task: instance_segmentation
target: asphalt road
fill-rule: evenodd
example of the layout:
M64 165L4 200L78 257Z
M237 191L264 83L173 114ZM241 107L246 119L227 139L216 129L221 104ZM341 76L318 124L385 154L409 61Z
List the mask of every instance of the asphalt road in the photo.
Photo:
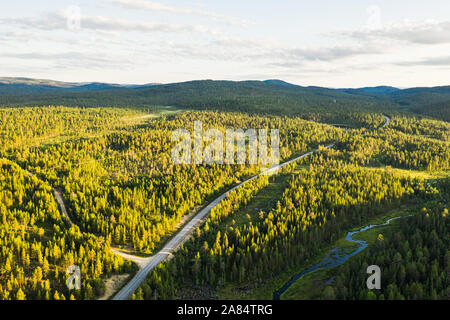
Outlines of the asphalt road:
M69 224L73 224L73 223L70 218L70 216L69 216L65 206L63 196L62 198L62 193L60 190L54 189L54 195L57 201L60 206L61 210L64 215L68 220L71 223Z
M385 121L385 122L382 127L383 128L387 126L391 121L391 120L388 116L384 115Z
M217 204L225 198L229 193L247 183L257 178L263 174L274 174L283 167L308 156L318 151L319 150L314 150L288 161L270 168L248 179L224 193L209 204L204 208L181 229L159 252L150 258L146 264L140 266L141 268L135 276L116 294L112 300L125 300L129 298L145 279L148 273L154 268L175 252L181 245L194 231L204 220L204 219ZM390 122L390 118L384 115L385 121L382 127L383 128L387 126ZM334 144L326 145L325 148L332 148Z
M181 229L158 253L151 257L147 258L135 257L112 249L113 253L120 255L125 258L135 261L139 265L140 269L136 275L114 296L113 300L124 300L128 299L144 280L149 272L171 255L182 245L199 225L203 222L205 217L209 214L211 210L231 192L245 184L257 178L261 175L268 175L275 174L281 168L318 151L314 150L281 164L272 167L248 179L224 193L209 204L204 208ZM60 190L54 189L54 195L60 206L62 212L67 218L72 225L72 223L66 209L62 195ZM391 121L389 117L384 116L385 122L382 127L386 127ZM330 144L324 148L332 148L335 144ZM32 177L34 173L28 172L28 176Z
M252 177L232 188L214 200L204 208L183 227L159 252L150 258L147 264L143 266L133 278L116 294L112 300L127 300L145 279L148 273L159 264L175 252L181 245L194 231L204 220L205 217L210 213L211 209L218 205L229 193L239 188L245 184L257 178L263 174L272 174L283 167L296 161L312 154L319 150L314 150L291 160L268 169L259 174ZM334 146L334 144L330 144L324 148L330 148Z

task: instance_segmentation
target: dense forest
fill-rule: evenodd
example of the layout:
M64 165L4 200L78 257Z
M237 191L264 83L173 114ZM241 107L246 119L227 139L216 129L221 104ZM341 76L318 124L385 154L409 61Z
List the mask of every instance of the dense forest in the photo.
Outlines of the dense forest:
M57 203L52 194L52 187L47 183L29 174L17 165L2 158L0 162L0 217L1 221L0 232L0 259L2 263L0 267L0 300L9 299L23 300L28 299L91 299L101 294L104 287L101 277L113 273L133 272L135 268L132 264L109 252L109 243L102 239L80 231L79 227L70 225L66 218L60 213ZM67 267L75 264L80 267L83 277L82 289L70 292L65 285Z
M356 256L346 264L329 270L324 277L330 279L326 284L322 283L308 297L313 299L388 300L423 300L450 299L450 261L449 238L450 227L447 203L449 196L450 184L448 180L439 184L439 189L443 190L447 198L440 201L439 196L435 202L427 202L428 206L416 210L412 215L400 220L395 227L387 229L378 234L374 244L366 251ZM366 278L365 271L369 265L379 265L381 272L381 285L379 290L370 290L365 286Z
M272 210L259 212L256 217L240 218L233 215L242 203L244 206L252 192L258 192L259 183L254 183L236 192L213 211L205 224L172 260L149 275L148 281L136 295L143 294L143 298L172 298L178 296L183 297L184 292L197 289L199 294L205 285L212 287L222 286L229 282L245 283L251 281L260 281L265 278L273 276L290 266L294 266L313 256L326 246L340 238L347 229L361 224L390 208L406 201L420 201L427 198L427 188L423 181L409 178L401 178L386 170L372 170L346 164L338 160L324 160L319 156L304 168L293 174L288 186ZM241 225L235 220L242 220Z
M333 140L340 134L339 130L299 119L252 117L241 114L229 114L225 115L212 112L184 113L172 120L152 120L144 127L136 127L135 129L107 134L98 139L67 141L60 144L22 150L13 152L15 161L31 172L44 177L56 186L63 188L72 219L85 231L103 235L116 244L132 246L134 251L152 253L156 246L179 222L182 217L224 188L233 184L245 177L258 172L259 166L230 165L197 166L191 165L177 166L170 160L170 151L174 144L171 140L171 132L177 128L189 128L194 120L202 120L205 128L280 127L283 120L281 158L287 158Z
M344 266L337 274L335 282L331 289L327 289L328 298L345 299L380 299L398 300L411 299L415 300L428 299L450 299L450 264L449 237L450 227L447 209L440 210L436 209L432 210L425 208L419 213L401 223L400 231L383 234L383 240L379 240L374 246L349 264ZM367 268L369 262L378 265L383 270L381 290L369 290L364 288L365 277L355 276L364 274L359 271Z
M153 255L200 208L233 186L261 172L263 165L227 164L174 165L170 154L176 142L170 138L174 130L182 128L192 132L194 121L201 121L204 129L215 128L224 133L226 129L280 129L280 163L317 149L316 153L285 167L275 176L262 176L229 193L172 259L154 269L133 299L216 298L224 287L243 287L251 283L262 284L311 259L344 235L346 231L397 207L419 205L440 191L429 184L430 178L449 176L449 122L420 117L387 107L372 113L373 97L365 96L366 106L354 94L330 92L319 87L312 97L298 88L277 82L248 82L239 96L221 101L223 86L205 92L205 97L187 94L198 84L216 88L217 82L185 84L186 95L178 96L174 87L164 88L151 107L95 108L58 106L36 107L12 107L0 109L0 241L0 299L96 299L104 294L106 280L117 275L131 275L139 269L137 265L113 253L111 249L141 256ZM83 282L81 290L69 291L66 286L67 266L80 265ZM253 201L272 189L276 190L258 210L249 210ZM66 217L55 196L57 192L62 195L67 213ZM155 106L171 104L172 96L180 99L175 105L181 109ZM448 243L443 242L439 257L448 250ZM237 84L227 84L229 92L235 92ZM384 128L386 113L392 121ZM145 98L149 88L139 88ZM94 94L87 91L71 97ZM314 95L322 96L322 105ZM436 287L438 298L443 291ZM441 228L438 232L449 233Z

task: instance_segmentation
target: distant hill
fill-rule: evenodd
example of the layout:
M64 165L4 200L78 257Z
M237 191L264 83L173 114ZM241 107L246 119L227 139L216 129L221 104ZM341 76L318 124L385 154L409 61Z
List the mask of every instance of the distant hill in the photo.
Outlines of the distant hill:
M267 84L283 86L288 87L300 87L300 86L286 82L282 80L274 79L270 79L268 80L264 80L263 82Z
M346 93L357 94L381 95L390 94L399 91L401 91L401 89L389 86L378 86L376 87L366 87L354 89L338 89Z
M450 86L441 86L437 87L433 87L411 88L392 93L388 96L392 101L401 106L406 108L411 111L420 114L431 116L441 120L450 121Z
M331 109L347 110L349 111L363 108L370 109L377 103L376 99L369 97L352 95L331 89L318 87L304 87L290 84L278 80L260 81L223 81L201 80L155 86L148 88L139 88L135 90L136 98L157 105L173 105L181 108L202 109L212 109L249 112L280 114L301 114L319 112L324 112Z
M127 88L136 88L149 87L154 86L161 85L161 83L148 83L146 84L139 85L137 84L123 84L120 86Z
M125 85L102 83L72 83L48 80L42 80L23 78L0 78L0 105L7 106L36 105L47 105L51 104L73 106L124 106L169 105L189 109L210 109L272 114L299 115L307 115L312 118L314 114L339 110L343 112L359 111L361 110L383 112L396 111L408 111L450 121L449 107L450 103L450 87L400 89L388 86L368 87L356 89L333 89L313 86L305 87L274 79L262 81L227 81L201 80L167 84Z
M0 77L0 84L5 85L19 85L40 86L53 87L64 88L68 88L80 85L79 83L66 82L50 80L36 79L29 78L13 77Z
M117 88L129 88L148 87L155 84L135 85L125 85L94 82L88 83L66 82L50 80L26 78L0 77L0 94L30 94L43 93L41 94L68 92L77 92L90 91L105 90Z

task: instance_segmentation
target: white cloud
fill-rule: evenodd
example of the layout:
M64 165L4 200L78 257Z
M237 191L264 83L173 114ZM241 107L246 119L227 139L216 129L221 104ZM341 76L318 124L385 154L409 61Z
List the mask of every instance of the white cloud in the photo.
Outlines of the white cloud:
M6 52L4 53L0 53L0 57L4 59L21 60L26 62L37 61L42 61L46 63L48 68L64 68L75 69L79 68L84 69L99 69L107 67L111 68L128 67L134 65L133 61L124 57L114 57L109 55L99 54L95 54L91 52L65 52L53 53L33 52L17 53Z
M177 59L183 58L188 59L199 59L213 61L243 62L255 64L264 63L268 66L272 66L289 68L296 67L309 63L331 63L338 60L343 60L359 56L382 53L383 49L373 46L363 46L355 45L328 47L304 47L290 46L280 42L254 39L248 41L240 38L219 38L206 42L159 42L158 45L152 46L152 51L158 55L166 58Z
M355 56L371 54L382 53L382 50L373 46L361 46L350 45L346 46L338 46L326 48L297 48L286 50L280 53L284 58L284 60L288 61L294 59L302 59L312 61L331 61L353 57Z
M54 70L53 74L72 74L79 78L94 74L99 78L127 75L129 79L156 77L152 80L166 82L168 78L179 79L210 78L237 75L266 74L267 78L282 77L303 79L312 78L325 82L337 79L346 83L357 80L348 75L358 74L362 78L375 74L381 83L384 75L396 74L412 82L405 74L427 69L428 74L441 73L441 79L448 77L438 66L450 66L450 21L409 21L370 28L352 29L332 33L332 27L316 28L311 25L311 34L304 38L300 27L302 21L295 21L300 29L292 28L295 23L272 25L270 14L264 17L267 24L262 23L256 28L237 28L213 22L218 21L234 24L246 24L244 20L216 13L192 7L182 8L175 4L171 6L152 1L134 0L106 0L109 5L101 7L85 6L81 12L80 29L76 32L67 27L71 14L70 10L45 12L22 18L17 12L0 18L0 59L4 72L11 70L26 74L28 66L31 72L39 66L41 75ZM259 12L247 12L248 16L253 15L257 20ZM91 74L88 69L96 70ZM324 34L334 36L326 38Z
M344 45L331 47L301 47L293 45L287 45L279 41L263 39L248 39L237 36L226 35L220 31L201 26L166 24L157 24L149 22L120 19L101 16L81 16L81 30L93 30L97 32L95 41L89 41L89 37L76 37L72 39L66 39L56 36L54 39L75 51L80 42L89 43L88 47L92 49L101 45L114 44L122 48L122 52L148 51L146 55L158 58L158 56L165 60L169 58L200 59L211 61L220 61L251 62L255 63L264 62L272 62L274 66L292 67L307 61L331 62L336 60L348 58L360 55L379 53L381 51L373 46ZM70 13L64 10L33 17L0 19L0 22L11 26L19 26L27 30L39 30L54 31L67 29L66 22ZM213 37L201 39L193 39L189 42L176 40L168 40L160 39L138 43L130 39L125 40L119 36L113 37L114 33L129 32L151 33L155 32L166 33L177 33L184 32L206 34ZM126 43L132 41L132 46L123 47ZM73 45L69 44L73 40Z
M443 57L434 57L413 61L408 61L394 63L397 65L400 66L408 66L406 67L415 66L438 66L436 67L445 66L450 66L450 56L447 56Z
M402 41L417 44L426 45L450 43L450 21L443 21L439 22L431 20L421 21L407 21L407 20L400 23L396 23L385 26L385 27L373 30L367 28L365 29L354 31L347 31L341 32L341 34L358 40L367 40L388 39Z
M143 21L138 21L98 16L88 16L82 15L80 26L81 30L86 30L105 31L110 32L114 31L123 32L140 32L144 33L157 32L169 33L186 32L219 34L219 31L200 25L185 25L171 24L155 23ZM35 17L9 18L0 19L0 24L11 25L17 25L26 28L31 28L49 31L62 30L68 29L67 22L70 17L70 13L66 10L59 10L61 11L49 13Z
M110 2L117 4L125 8L132 9L142 10L161 11L176 14L190 15L194 15L206 17L215 20L238 25L247 25L251 23L249 20L226 16L224 15L209 11L196 9L171 7L158 2L151 1L137 0L110 0Z

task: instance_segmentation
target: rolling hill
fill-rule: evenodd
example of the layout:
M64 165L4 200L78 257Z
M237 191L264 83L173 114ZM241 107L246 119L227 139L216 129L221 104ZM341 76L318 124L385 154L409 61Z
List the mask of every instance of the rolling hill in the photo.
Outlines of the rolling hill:
M385 86L350 89L333 89L321 87L294 85L281 80L274 79L262 81L227 81L201 80L168 84L124 85L101 83L70 83L48 80L40 80L24 78L0 78L0 105L7 106L34 105L101 106L133 106L168 105L190 109L209 109L271 114L302 115L339 109L345 112L360 110L383 112L394 111L408 111L449 121L450 87L419 88L401 89Z

